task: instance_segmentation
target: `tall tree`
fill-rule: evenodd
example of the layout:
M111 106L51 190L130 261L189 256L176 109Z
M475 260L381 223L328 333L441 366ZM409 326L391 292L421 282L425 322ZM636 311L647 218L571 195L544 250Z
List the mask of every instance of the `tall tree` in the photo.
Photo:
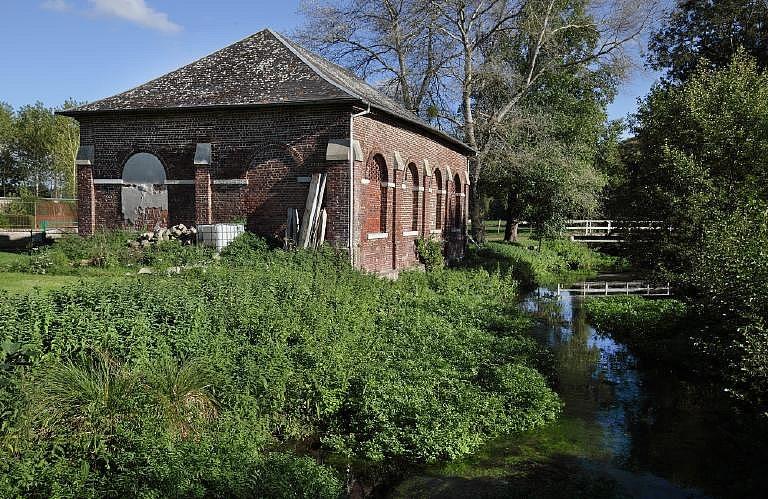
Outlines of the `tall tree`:
M14 190L21 178L14 152L15 146L15 115L12 107L3 102L0 102L0 179L1 189L0 194L5 197Z
M18 110L16 145L16 150L28 184L36 196L50 189L53 178L53 144L55 140L55 119L53 113L40 102L35 104L23 106Z
M688 0L677 2L677 6L669 11L660 29L652 35L649 45L649 61L656 70L666 70L669 78L673 81L680 82L688 79L700 63L713 68L726 66L741 47L755 59L758 67L768 67L768 0Z
M451 56L450 50L439 35L437 23L437 14L431 3L420 0L333 0L323 2L305 1L300 5L307 22L296 34L306 45L319 51L331 59L344 65L362 77L373 81L386 93L401 100L406 108L425 117L435 117L433 101L440 93L436 87L441 83L437 77Z
M54 169L64 180L63 190L71 197L76 197L76 158L79 147L80 140L79 125L74 119L56 114L55 119L55 140L53 144L54 152ZM68 109L84 104L71 99L67 99L60 109Z
M451 123L454 132L480 153L470 162L472 231L477 240L483 240L482 203L478 190L481 186L483 159L494 146L494 138L506 128L506 121L515 114L518 104L543 76L563 67L614 64L623 57L623 47L641 33L655 12L656 3L642 0L600 1L596 0L413 0L413 12L425 13L419 19L428 19L431 47L437 47L441 56L439 62L427 65L427 72L412 63L405 71L399 66L373 59L373 63L393 75L402 96L408 81L427 81L429 101L440 122ZM375 34L372 38L356 37L351 43L364 53L396 53L390 49L393 40L401 38L402 29L412 30L416 25L390 21L375 22L363 11L343 11L348 15L339 20L340 11L333 8L339 2L319 2L328 9L315 9L315 18L308 20L308 29L347 23L360 27L347 33ZM476 97L481 74L496 73L508 96L478 117ZM358 60L347 49L351 36L319 40L319 46L326 53L337 51L337 61L354 69L359 66ZM512 42L520 54L518 58L489 61L488 57L501 35ZM579 53L567 58L563 54L572 52L569 37L586 31L590 32L595 42ZM391 0L364 2L368 10L384 12ZM478 128L480 118L483 122L484 134ZM344 2L348 6L357 6L358 2ZM324 15L331 18L326 22L319 19ZM407 31L410 36L417 36L416 31Z

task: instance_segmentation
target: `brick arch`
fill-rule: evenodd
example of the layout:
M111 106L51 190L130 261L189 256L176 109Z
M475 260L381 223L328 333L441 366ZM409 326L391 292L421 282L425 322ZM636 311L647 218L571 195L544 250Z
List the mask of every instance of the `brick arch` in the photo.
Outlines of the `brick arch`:
M301 212L308 192L309 184L297 182L301 158L295 154L295 150L288 145L276 143L270 143L261 145L252 155L246 172L247 186L217 186L212 202L227 203L231 206L218 206L220 213L231 213L245 217L248 230L267 237L283 238L286 225L286 207L296 207Z
M460 229L463 225L463 200L461 196L463 192L462 182L459 174L455 173L453 181L454 203L454 212L453 214L454 220L453 224L455 228Z
M363 173L363 178L370 181L362 187L362 201L360 205L362 209L362 219L363 227L360 236L365 240L369 233L388 233L389 213L389 171L384 155L379 153L371 153L366 163Z
M289 155L292 159L293 164L300 166L304 164L305 159L301 153L294 147L288 144L279 142L268 142L259 145L251 155L248 162L249 168L253 166L253 164L270 155Z
M406 171L406 196L410 196L410 203L404 203L403 206L406 207L410 206L410 221L408 225L410 231L415 231L419 230L419 193L418 189L420 186L419 169L414 162L408 164Z
M150 156L157 162L156 167L162 171L154 173L159 175L161 182L152 182L155 184L163 184L167 178L167 172L168 170L164 162L158 154L145 150L136 150L127 155L122 162L121 173L121 178L125 179L126 175L126 170L131 160L143 155ZM149 183L147 182L134 182L137 183Z
M128 227L150 229L168 226L170 215L170 207L175 200L169 200L169 193L166 184L168 167L160 155L155 151L147 149L133 149L122 158L120 172L120 177L125 183L120 188L113 191L112 195L119 196L119 208L123 223ZM149 166L144 173L132 160L140 161Z
M432 181L435 203L435 210L434 229L443 229L444 199L445 183L443 180L443 174L439 168L435 168L432 177Z

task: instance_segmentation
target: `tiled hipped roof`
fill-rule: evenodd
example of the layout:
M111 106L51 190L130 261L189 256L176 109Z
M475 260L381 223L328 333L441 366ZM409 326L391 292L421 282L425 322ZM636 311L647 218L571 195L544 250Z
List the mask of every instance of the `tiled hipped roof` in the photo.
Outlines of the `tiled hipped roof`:
M229 107L332 102L347 101L367 105L422 128L468 150L467 146L421 120L395 100L383 94L345 69L307 50L268 28L192 63L125 92L60 113L69 116L107 112Z

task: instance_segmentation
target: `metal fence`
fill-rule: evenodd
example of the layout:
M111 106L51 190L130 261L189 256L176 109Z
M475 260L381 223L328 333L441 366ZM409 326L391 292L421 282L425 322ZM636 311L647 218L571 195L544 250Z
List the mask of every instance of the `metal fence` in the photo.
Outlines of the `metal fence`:
M43 198L35 200L24 200L17 198L0 198L0 230L11 231L45 231L49 230L72 231L77 230L77 202L73 199L65 199Z

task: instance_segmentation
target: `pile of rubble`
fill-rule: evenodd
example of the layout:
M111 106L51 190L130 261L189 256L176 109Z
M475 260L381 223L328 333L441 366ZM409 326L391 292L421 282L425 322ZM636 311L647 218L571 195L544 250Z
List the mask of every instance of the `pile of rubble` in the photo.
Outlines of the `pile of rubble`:
M131 241L131 246L136 247L145 247L163 241L178 240L185 245L190 245L194 243L196 239L197 231L196 227L187 227L183 224L179 224L168 228L161 228L154 231L141 234L136 241Z

